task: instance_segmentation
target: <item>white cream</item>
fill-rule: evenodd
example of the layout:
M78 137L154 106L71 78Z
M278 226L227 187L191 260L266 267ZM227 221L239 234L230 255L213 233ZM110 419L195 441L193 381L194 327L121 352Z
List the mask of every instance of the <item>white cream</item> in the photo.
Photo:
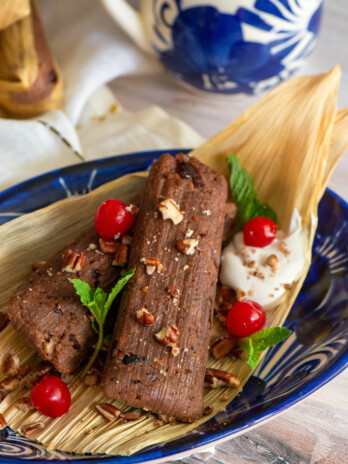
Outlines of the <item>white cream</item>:
M270 305L285 293L287 287L298 279L305 266L304 249L304 237L300 217L297 210L294 210L288 234L281 231L277 231L276 237L270 245L262 248L251 247L244 244L242 232L237 233L232 241L222 250L220 280L223 284L241 292L245 298L250 299L264 306ZM275 262L275 266L268 265L267 262ZM273 254L277 259L270 258Z

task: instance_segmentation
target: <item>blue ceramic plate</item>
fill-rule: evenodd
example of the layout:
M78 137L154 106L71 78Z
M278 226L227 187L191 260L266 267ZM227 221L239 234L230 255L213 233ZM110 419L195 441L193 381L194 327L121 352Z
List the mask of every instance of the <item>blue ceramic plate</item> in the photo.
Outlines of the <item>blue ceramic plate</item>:
M309 274L285 324L293 333L284 343L269 350L254 375L245 386L243 393L230 404L225 412L220 413L181 439L148 448L144 451L130 457L107 457L75 456L64 453L47 451L44 447L15 434L9 429L0 432L0 462L13 463L26 461L71 460L78 462L114 462L126 464L148 462L189 453L218 441L235 436L289 408L328 382L348 365L348 323L347 319L348 299L348 205L334 193L327 190L319 206L319 224L313 247L313 259ZM84 194L111 180L131 172L148 169L154 159L160 156L161 152L145 152L115 157L77 165L54 171L18 185L0 194L0 219L2 223L71 195ZM172 155L179 151L171 150Z

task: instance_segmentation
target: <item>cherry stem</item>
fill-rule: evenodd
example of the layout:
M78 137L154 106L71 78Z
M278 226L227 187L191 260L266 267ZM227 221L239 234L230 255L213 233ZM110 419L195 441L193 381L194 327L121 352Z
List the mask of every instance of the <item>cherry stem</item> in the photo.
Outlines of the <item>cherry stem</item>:
M102 347L103 343L103 324L98 324L99 330L99 332L98 341L94 352L88 363L84 369L82 373L83 378L88 372L93 365Z

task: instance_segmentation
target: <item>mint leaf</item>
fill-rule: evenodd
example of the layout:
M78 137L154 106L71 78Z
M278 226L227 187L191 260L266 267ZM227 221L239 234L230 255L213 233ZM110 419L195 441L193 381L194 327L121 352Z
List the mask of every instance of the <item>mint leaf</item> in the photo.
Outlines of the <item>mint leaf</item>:
M116 297L119 293L124 287L130 279L135 273L136 269L134 268L125 273L118 281L110 293L108 297L105 305L105 309L106 313L107 313L112 303Z
M253 369L255 369L258 363L261 353L268 348L277 344L283 341L291 334L291 330L283 327L273 327L275 328L270 328L259 331L249 337L244 337L239 340L239 345L243 351L247 354L248 358L247 364Z
M253 210L252 215L250 219L261 216L270 218L270 219L276 223L278 223L278 221L277 216L275 212L271 207L266 204L262 204L258 199L255 199L253 203Z
M230 186L233 198L238 208L239 219L242 226L251 219L255 217L262 216L268 217L277 223L277 216L273 209L266 204L262 204L257 198L253 179L247 171L243 169L238 159L234 154L230 154L227 159L230 170Z
M103 333L104 325L106 317L111 306L116 297L134 274L136 269L134 268L125 273L117 282L109 294L109 295L100 288L98 287L94 293L89 284L79 279L71 279L77 294L80 296L81 303L88 308L93 315L95 319L90 318L92 328L98 335L98 341L94 352L83 372L84 376L93 364L98 355L103 343L104 338Z
M249 220L252 213L253 204L255 197L255 191L253 179L242 167L236 155L230 154L227 159L230 170L230 185L233 197L237 205L240 220L243 224Z
M71 279L72 282L76 291L77 295L80 296L81 303L85 306L87 306L92 303L93 299L93 292L89 284L79 279Z
M95 291L94 294L94 301L96 309L98 316L95 314L96 319L98 323L104 323L103 318L105 311L104 307L107 300L107 293L102 290L102 289L98 287Z

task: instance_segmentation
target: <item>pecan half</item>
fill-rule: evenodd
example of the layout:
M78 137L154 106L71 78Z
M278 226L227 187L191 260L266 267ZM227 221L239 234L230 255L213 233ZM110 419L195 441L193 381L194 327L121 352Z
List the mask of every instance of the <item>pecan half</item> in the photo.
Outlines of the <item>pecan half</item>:
M114 256L112 264L114 266L124 267L127 263L128 257L128 247L129 246L121 244L123 245L120 245Z
M120 242L118 242L114 240L108 240L101 238L99 238L99 245L102 252L113 254L111 253L116 253L120 246L121 246Z
M82 268L85 260L85 257L83 253L78 253L74 252L70 249L67 249L64 254L63 261L62 271L64 272L75 273L79 272Z
M155 318L146 308L142 307L141 309L136 311L136 321L141 324L145 326L151 326L154 324L155 320Z
M18 374L19 370L19 359L17 355L8 354L8 355L5 359L3 365L3 369L6 374L11 376L15 376Z
M154 335L157 341L165 346L174 347L178 346L179 342L179 331L176 325L177 324L173 324L168 327L162 328L159 332Z
M33 434L35 431L40 430L45 428L45 426L44 422L40 421L38 421L38 422L25 425L22 428L22 433L27 437Z
M98 412L105 418L110 422L121 415L121 410L114 406L108 403L103 403L95 406Z
M186 255L192 255L195 253L195 249L199 243L198 239L190 238L186 238L188 239L182 239L177 241L176 244L176 248L180 251Z
M164 201L160 202L157 206L158 210L161 212L163 220L172 220L175 226L176 225L180 223L183 219L183 215L179 208L179 207L176 202L172 199L165 199Z
M214 358L216 359L220 359L225 356L232 352L232 351L235 347L238 341L238 339L234 337L221 337L212 341L210 345L210 349Z
M237 377L225 371L216 369L207 369L206 372L204 382L204 387L212 388L227 387L236 387L240 386L240 382Z

